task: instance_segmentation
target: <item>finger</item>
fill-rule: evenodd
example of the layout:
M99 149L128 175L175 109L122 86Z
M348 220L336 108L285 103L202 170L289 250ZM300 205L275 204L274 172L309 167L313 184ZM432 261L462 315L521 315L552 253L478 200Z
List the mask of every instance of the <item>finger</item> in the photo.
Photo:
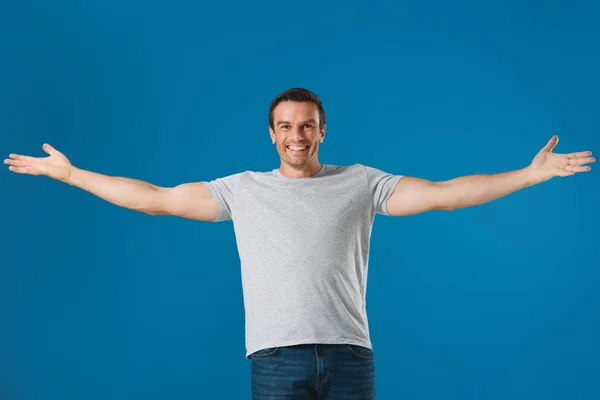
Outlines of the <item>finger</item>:
M577 166L567 165L565 169L566 170L570 172L587 172L591 170L591 167L589 166Z
M548 142L544 148L543 149L543 150L548 151L552 151L557 144L559 140L558 136L556 135L554 135Z
M26 167L31 165L32 163L30 160L21 158L16 160L10 159L5 159L4 162L6 164L19 167Z
M584 158L576 158L570 159L568 160L568 164L571 165L576 166L595 162L595 158L591 157L588 157Z
M581 152L578 152L567 154L567 156L569 159L576 158L587 157L592 155L592 152L590 151L585 151Z
M558 171L557 175L562 177L569 176L575 174L575 172L573 171L568 171L565 169L561 169L563 170L559 170L559 173Z
M21 160L5 159L4 162L6 164L14 166L21 166L22 161Z
M9 154L9 157L16 160L27 161L32 161L36 159L36 158L28 156L21 155L15 154Z
M37 159L32 157L26 156L19 156L19 158L17 159L5 159L5 163L18 166L29 166L34 164L36 160Z
M17 173L21 174L25 174L29 173L29 172L28 168L24 167L19 167L11 166L10 165L9 170L14 172Z
M54 147L47 143L44 143L42 147L42 148L47 154L52 155L58 152Z

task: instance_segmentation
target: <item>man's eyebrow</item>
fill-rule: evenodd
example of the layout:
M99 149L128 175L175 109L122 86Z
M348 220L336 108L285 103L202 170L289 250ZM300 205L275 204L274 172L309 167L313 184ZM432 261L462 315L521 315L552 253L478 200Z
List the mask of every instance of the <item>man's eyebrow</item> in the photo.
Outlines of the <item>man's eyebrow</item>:
M291 126L291 122L285 121L278 121L276 125L278 126L284 124L290 124ZM310 120L303 121L302 124L309 123L315 123L316 125L316 120L314 119L308 119Z

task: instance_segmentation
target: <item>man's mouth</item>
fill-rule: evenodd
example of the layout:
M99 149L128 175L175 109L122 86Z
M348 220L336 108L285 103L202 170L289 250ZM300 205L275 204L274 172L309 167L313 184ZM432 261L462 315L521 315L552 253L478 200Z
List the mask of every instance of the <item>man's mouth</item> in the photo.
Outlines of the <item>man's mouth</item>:
M307 151L309 147L308 145L300 146L289 145L285 147L292 153L295 154L301 154Z

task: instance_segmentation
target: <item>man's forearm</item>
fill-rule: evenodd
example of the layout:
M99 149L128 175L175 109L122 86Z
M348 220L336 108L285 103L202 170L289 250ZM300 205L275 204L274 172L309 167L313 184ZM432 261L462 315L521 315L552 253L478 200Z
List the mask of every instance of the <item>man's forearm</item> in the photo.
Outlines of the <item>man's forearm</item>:
M129 178L104 175L101 174L72 167L72 171L66 183L84 190L118 206L145 213L152 214L156 213L160 207L159 201L160 199L159 192L161 188L152 184L139 180Z
M445 189L443 197L444 208L450 210L478 205L489 202L521 189L538 183L527 167L522 169L495 174L479 174L459 177L440 183Z

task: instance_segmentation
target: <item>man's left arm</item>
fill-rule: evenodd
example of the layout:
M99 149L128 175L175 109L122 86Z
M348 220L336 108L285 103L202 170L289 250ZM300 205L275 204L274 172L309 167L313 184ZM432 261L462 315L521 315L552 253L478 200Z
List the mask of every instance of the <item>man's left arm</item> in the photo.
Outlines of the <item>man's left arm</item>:
M547 144L538 153L529 166L522 169L495 174L480 174L464 176L441 182L431 182L424 179L411 177L402 177L386 204L388 214L392 216L405 216L431 210L453 210L477 205L492 201L516 191L545 181L555 176L569 176L579 172L587 172L592 168L583 164L596 162L591 156L591 151L587 151L565 154L557 154L552 152L558 141L558 136L553 136Z

